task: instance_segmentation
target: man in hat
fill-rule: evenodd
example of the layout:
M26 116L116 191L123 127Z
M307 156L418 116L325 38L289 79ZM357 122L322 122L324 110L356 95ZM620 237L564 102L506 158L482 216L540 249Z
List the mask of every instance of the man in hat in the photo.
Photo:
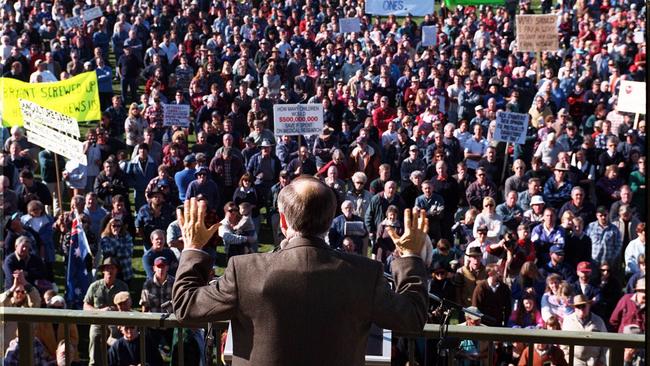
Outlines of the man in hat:
M116 65L117 76L120 78L121 91L121 98L125 103L136 102L138 101L137 96L137 81L140 74L140 70L143 66L142 62L138 56L133 51L130 45L129 46L125 40L124 47L124 53L119 58Z
M175 182L179 192L179 198L181 202L185 201L185 196L187 189L191 182L195 179L196 168L196 156L192 153L184 157L183 161L184 169L176 173L174 177ZM202 132L198 133L201 134Z
M117 307L114 304L114 298L120 292L129 290L128 286L122 281L116 278L119 268L117 260L111 257L107 257L103 261L98 270L103 273L103 278L92 283L89 287L84 299L83 309L91 311L116 311ZM101 336L101 327L97 325L91 325L89 335L89 365L101 364L102 354L106 352L106 348L105 340Z
M141 293L141 297L139 303L142 308L141 312L148 312L163 313L167 311L161 306L172 299L172 290L175 279L172 275L168 274L170 261L164 256L160 256L154 259L153 268L154 273L152 277L147 279L144 284ZM160 346L170 346L172 341L173 327L166 329L151 329L151 336L154 337L154 344Z
M597 304L600 299L600 291L599 287L592 282L592 271L590 262L586 261L583 261L578 263L576 270L578 280L573 283L574 293L584 295L591 300L593 304Z
M623 333L625 328L631 325L637 325L640 329L641 333L645 333L646 317L646 312L645 305L646 297L645 276L638 278L635 284L633 293L624 295L618 302L612 314L609 319L609 323L620 333Z
M456 288L456 299L458 303L466 307L472 305L472 297L477 281L487 279L487 273L484 266L481 261L483 254L479 246L468 246L465 252L465 256L464 265L455 272L453 279L453 283Z
M139 209L135 221L136 235L142 238L144 246L147 251L151 246L150 236L152 232L157 229L166 230L168 226L175 218L174 209L172 205L166 201L164 193L159 187L154 187L150 192L150 198L148 202Z
M471 362L477 362L481 360L486 360L488 355L488 342L468 339L461 341L459 348L461 348L457 355L464 362L468 362L468 364L474 364ZM464 316L465 322L459 323L458 326L486 326L482 324L482 314L478 308L474 306L469 306L463 314Z
M591 311L591 301L585 295L577 295L573 297L573 304L574 312L564 318L562 325L562 330L588 332L606 332L608 331L602 318ZM573 364L582 366L591 365L607 365L606 356L607 348L596 346L574 346L574 357ZM564 352L567 363L570 352L569 346L561 346Z
M576 275L572 267L564 261L565 258L564 245L555 244L550 247L548 257L550 258L539 270L543 277L545 277L552 273L556 273L562 276L563 279L569 283L573 283L577 280Z
M210 210L216 210L220 200L220 194L218 186L209 176L209 168L202 166L195 171L195 179L188 186L185 196L185 201L197 196L202 195L206 199Z
M271 187L279 180L279 174L282 169L280 160L275 155L272 150L273 145L271 141L264 139L260 145L260 152L252 156L247 165L247 170L255 179L255 188L259 197L266 197Z
M552 177L548 179L544 185L543 193L544 199L547 205L556 209L557 210L561 208L571 197L571 192L573 185L567 178L569 168L567 164L562 162L559 162L555 164Z

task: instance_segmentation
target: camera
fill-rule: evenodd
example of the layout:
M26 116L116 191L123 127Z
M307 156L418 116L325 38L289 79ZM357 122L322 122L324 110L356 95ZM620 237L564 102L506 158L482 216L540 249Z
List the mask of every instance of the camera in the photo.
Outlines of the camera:
M513 232L507 232L501 237L504 242L505 247L509 250L511 250L515 248L517 241L517 235Z

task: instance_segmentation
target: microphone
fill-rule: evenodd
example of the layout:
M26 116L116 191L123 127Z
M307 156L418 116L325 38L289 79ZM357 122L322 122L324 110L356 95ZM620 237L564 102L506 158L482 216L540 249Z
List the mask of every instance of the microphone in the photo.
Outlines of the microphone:
M453 307L463 312L463 313L471 315L482 319L483 320L496 323L496 319L488 315L466 308L459 304L444 298L445 297L440 297L430 292L427 292L429 298L442 304L443 306L446 305ZM391 273L384 272L383 275L388 281L394 283L394 279Z

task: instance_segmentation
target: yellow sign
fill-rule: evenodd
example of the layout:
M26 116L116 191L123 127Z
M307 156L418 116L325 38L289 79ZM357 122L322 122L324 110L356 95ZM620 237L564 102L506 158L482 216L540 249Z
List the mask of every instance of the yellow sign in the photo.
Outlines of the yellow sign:
M56 111L80 121L100 120L101 116L97 77L94 71L83 73L63 81L47 83L26 83L15 79L5 78L0 79L2 114L2 126L23 126L23 121L19 100L22 99L34 102L51 110Z

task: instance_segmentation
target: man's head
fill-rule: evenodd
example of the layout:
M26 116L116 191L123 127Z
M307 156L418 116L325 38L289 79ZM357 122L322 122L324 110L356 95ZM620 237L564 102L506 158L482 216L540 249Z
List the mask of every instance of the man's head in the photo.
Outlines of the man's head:
M113 284L115 281L118 272L118 268L117 261L111 257L106 257L99 268L103 274L103 278L106 284Z
M577 207L581 207L584 201L584 189L580 187L577 186L572 189L571 194L572 201L573 205Z
M278 199L278 207L280 214L280 225L285 236L290 237L289 233L305 236L321 236L329 230L331 223L336 211L336 198L332 190L316 178L305 176L300 176L293 181L287 186L281 190Z
M15 248L15 252L18 257L23 260L28 257L30 252L31 246L31 240L26 236L20 236L16 241Z
M397 190L397 186L396 182L392 181L389 181L384 184L384 197L389 200L393 198Z
M341 210L343 214L346 218L348 218L352 217L354 208L353 202L349 200L345 200L341 205Z
M154 261L153 269L154 273L154 274L158 279L163 280L167 278L168 268L169 270L169 264L167 258L166 258L162 256L158 256Z
M575 310L576 315L579 319L584 320L589 317L590 311L591 301L584 295L580 294L573 297L573 306Z
M114 295L113 302L116 307L117 307L118 311L130 311L132 306L132 303L130 295L128 291L121 291Z
M602 226L606 226L608 223L608 213L607 208L603 206L599 206L597 209L596 216L598 223Z
M156 229L150 234L150 238L152 246L151 249L155 251L158 251L163 249L165 245L165 238L166 236L164 231L160 229Z

